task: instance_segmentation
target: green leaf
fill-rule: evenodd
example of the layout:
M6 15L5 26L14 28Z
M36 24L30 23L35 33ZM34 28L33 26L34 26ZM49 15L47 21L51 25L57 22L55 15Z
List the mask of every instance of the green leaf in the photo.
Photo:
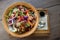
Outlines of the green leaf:
M9 15L10 17L13 12L13 9L11 9L9 13Z
M31 25L28 23L26 23L26 26L29 27Z
M23 12L21 11L20 10L20 15L23 16L24 16Z
M18 10L16 13L16 18L18 15Z

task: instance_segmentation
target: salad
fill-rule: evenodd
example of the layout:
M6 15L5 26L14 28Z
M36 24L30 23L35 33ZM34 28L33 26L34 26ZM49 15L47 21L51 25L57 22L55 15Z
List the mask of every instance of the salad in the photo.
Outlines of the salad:
M30 9L26 7L21 5L18 5L16 6L10 10L8 14L6 15L6 19L8 26L9 30L12 32L20 34L25 33L31 30L34 26L36 22L36 17L34 13L35 12Z

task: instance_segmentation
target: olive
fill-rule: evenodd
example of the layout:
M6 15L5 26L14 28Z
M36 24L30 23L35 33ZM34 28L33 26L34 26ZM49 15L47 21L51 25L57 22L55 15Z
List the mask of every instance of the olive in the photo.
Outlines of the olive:
M41 18L42 17L46 16L45 15L45 14L42 10L40 13Z

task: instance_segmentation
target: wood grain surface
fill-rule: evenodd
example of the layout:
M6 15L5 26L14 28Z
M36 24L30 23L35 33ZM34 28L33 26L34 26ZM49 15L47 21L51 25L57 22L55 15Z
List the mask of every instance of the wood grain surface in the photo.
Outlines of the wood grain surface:
M0 40L60 40L60 0L0 0ZM21 38L10 37L6 31L5 30L1 20L2 16L3 13L6 8L11 4L15 2L18 2L21 1L19 2L23 1L31 4L37 8L47 8L48 10L48 14L50 19L50 23L51 33L49 37L41 37L31 36L26 38L20 39Z

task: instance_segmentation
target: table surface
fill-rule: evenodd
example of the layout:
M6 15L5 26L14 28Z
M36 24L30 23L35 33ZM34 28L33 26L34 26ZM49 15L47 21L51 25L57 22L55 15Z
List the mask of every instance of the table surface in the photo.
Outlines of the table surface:
M0 40L41 40L39 39L44 40L60 40L60 0L0 0ZM21 38L10 37L6 31L5 30L1 20L2 19L2 15L5 9L11 4L15 2L22 2L23 1L31 4L37 8L47 8L48 9L48 13L50 20L50 27L51 33L49 37L41 37L33 36L21 39Z

